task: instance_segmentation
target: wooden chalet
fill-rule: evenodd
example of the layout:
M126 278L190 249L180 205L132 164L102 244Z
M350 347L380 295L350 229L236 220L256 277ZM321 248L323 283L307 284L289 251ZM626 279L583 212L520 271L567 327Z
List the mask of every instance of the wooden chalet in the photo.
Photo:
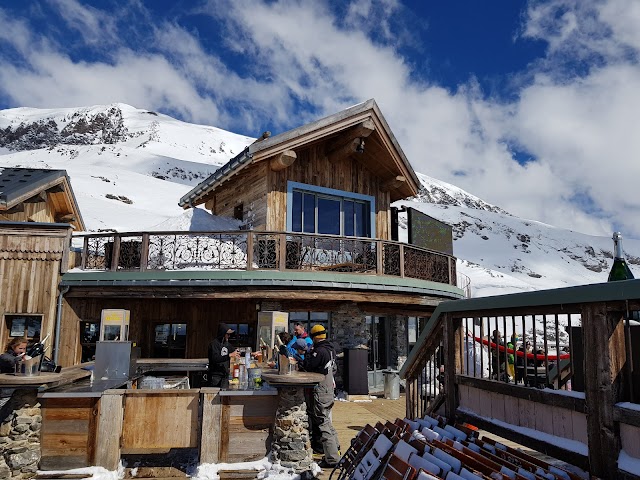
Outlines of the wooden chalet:
M379 383L381 369L399 366L417 335L418 323L432 312L442 300L462 298L465 292L456 284L455 256L394 241L391 202L416 195L420 182L375 102L370 100L330 116L273 137L265 134L178 201L185 209L202 205L213 214L240 219L242 228L234 232L133 232L84 235L82 265L64 275L61 285L64 289L60 359L66 366L90 359L102 309L125 309L131 311L130 338L141 347L142 357L203 358L220 322L231 324L237 331L236 345L255 347L258 311L288 311L290 323L324 324L340 348L369 344L370 384Z
M56 319L56 305L61 274L67 271L69 260L69 245L73 229L84 230L84 224L67 175L65 171L23 168L0 168L0 315L3 321L0 330L0 344L4 346L10 338L26 336L35 341L50 335L47 345L50 353L53 342Z

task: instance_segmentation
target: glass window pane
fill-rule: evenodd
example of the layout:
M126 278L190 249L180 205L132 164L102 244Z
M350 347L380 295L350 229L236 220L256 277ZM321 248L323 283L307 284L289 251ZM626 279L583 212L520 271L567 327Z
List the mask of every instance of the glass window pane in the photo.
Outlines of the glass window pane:
M369 218L369 208L368 203L362 203L358 202L354 204L355 210L356 236L361 237L370 237Z
M304 194L303 199L303 232L308 233L316 233L315 222L315 195L311 194Z
M329 313L327 312L310 312L311 318L312 321L321 320L328 320L329 318Z
M339 235L340 233L340 202L339 200L322 197L318 197L318 228L317 233Z
M292 231L297 232L302 232L302 193L297 191L293 191L292 202Z
M343 203L343 231L345 236L355 236L354 221L354 201L345 200Z

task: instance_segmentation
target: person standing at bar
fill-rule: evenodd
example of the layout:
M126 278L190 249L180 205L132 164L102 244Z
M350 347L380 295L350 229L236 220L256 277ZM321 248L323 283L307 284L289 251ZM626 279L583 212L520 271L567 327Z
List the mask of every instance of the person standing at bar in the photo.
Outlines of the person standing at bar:
M334 404L334 371L336 364L336 355L334 347L327 339L327 333L323 325L315 325L311 330L310 335L313 341L313 348L305 355L303 366L305 371L324 374L324 379L313 388L312 399L307 405L310 422L311 441L312 445L322 445L324 459L319 465L323 468L331 468L337 465L340 459L338 437L331 421L331 411Z
M229 336L235 331L224 323L220 323L218 327L218 332L216 337L209 346L208 353L209 365L208 369L210 380L210 385L213 387L228 388L229 384L230 358L239 358L240 354L238 349L234 349L229 342Z

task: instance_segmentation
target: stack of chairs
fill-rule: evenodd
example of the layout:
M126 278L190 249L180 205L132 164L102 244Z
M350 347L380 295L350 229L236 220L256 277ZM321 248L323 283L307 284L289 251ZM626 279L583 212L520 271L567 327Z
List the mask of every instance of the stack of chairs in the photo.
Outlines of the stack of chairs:
M329 477L337 476L337 480L543 480L581 480L577 475L513 448L504 445L486 436L479 438L478 429L468 424L448 424L444 418L437 416L425 416L424 418L412 420L405 418L383 424L379 422L373 427L368 425L360 431Z

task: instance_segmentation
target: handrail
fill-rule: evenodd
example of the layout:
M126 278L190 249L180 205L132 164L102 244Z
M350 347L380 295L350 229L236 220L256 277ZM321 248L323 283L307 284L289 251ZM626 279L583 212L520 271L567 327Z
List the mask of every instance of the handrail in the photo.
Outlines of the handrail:
M399 242L372 238L271 231L238 230L194 232L176 231L87 233L74 235L74 239L82 239L83 243L80 269L84 270L109 271L186 270L190 269L213 270L310 270L337 273L361 273L427 280L456 286L458 278L465 278L455 270L456 259L451 255Z
M434 406L430 395L425 395L421 386L433 362L444 367L438 370L438 395L443 395L445 416L453 421L476 420L485 418L487 405L496 403L497 423L483 422L483 429L496 428L494 433L518 441L524 438L516 430L523 426L507 405L514 405L512 398L521 399L525 425L535 404L545 405L547 415L570 418L574 415L586 424L586 432L579 440L588 444L588 462L591 474L605 478L618 478L615 462L624 443L617 422L635 426L636 420L614 415L616 406L622 402L640 402L640 379L632 367L637 349L632 349L632 341L637 341L629 318L640 312L640 279L505 295L442 302L433 313L400 371L407 384L407 417L414 417L430 412ZM542 421L535 420L537 430L573 440L561 425L551 431L537 426ZM499 413L503 401L505 412ZM577 413L568 415L566 409Z

